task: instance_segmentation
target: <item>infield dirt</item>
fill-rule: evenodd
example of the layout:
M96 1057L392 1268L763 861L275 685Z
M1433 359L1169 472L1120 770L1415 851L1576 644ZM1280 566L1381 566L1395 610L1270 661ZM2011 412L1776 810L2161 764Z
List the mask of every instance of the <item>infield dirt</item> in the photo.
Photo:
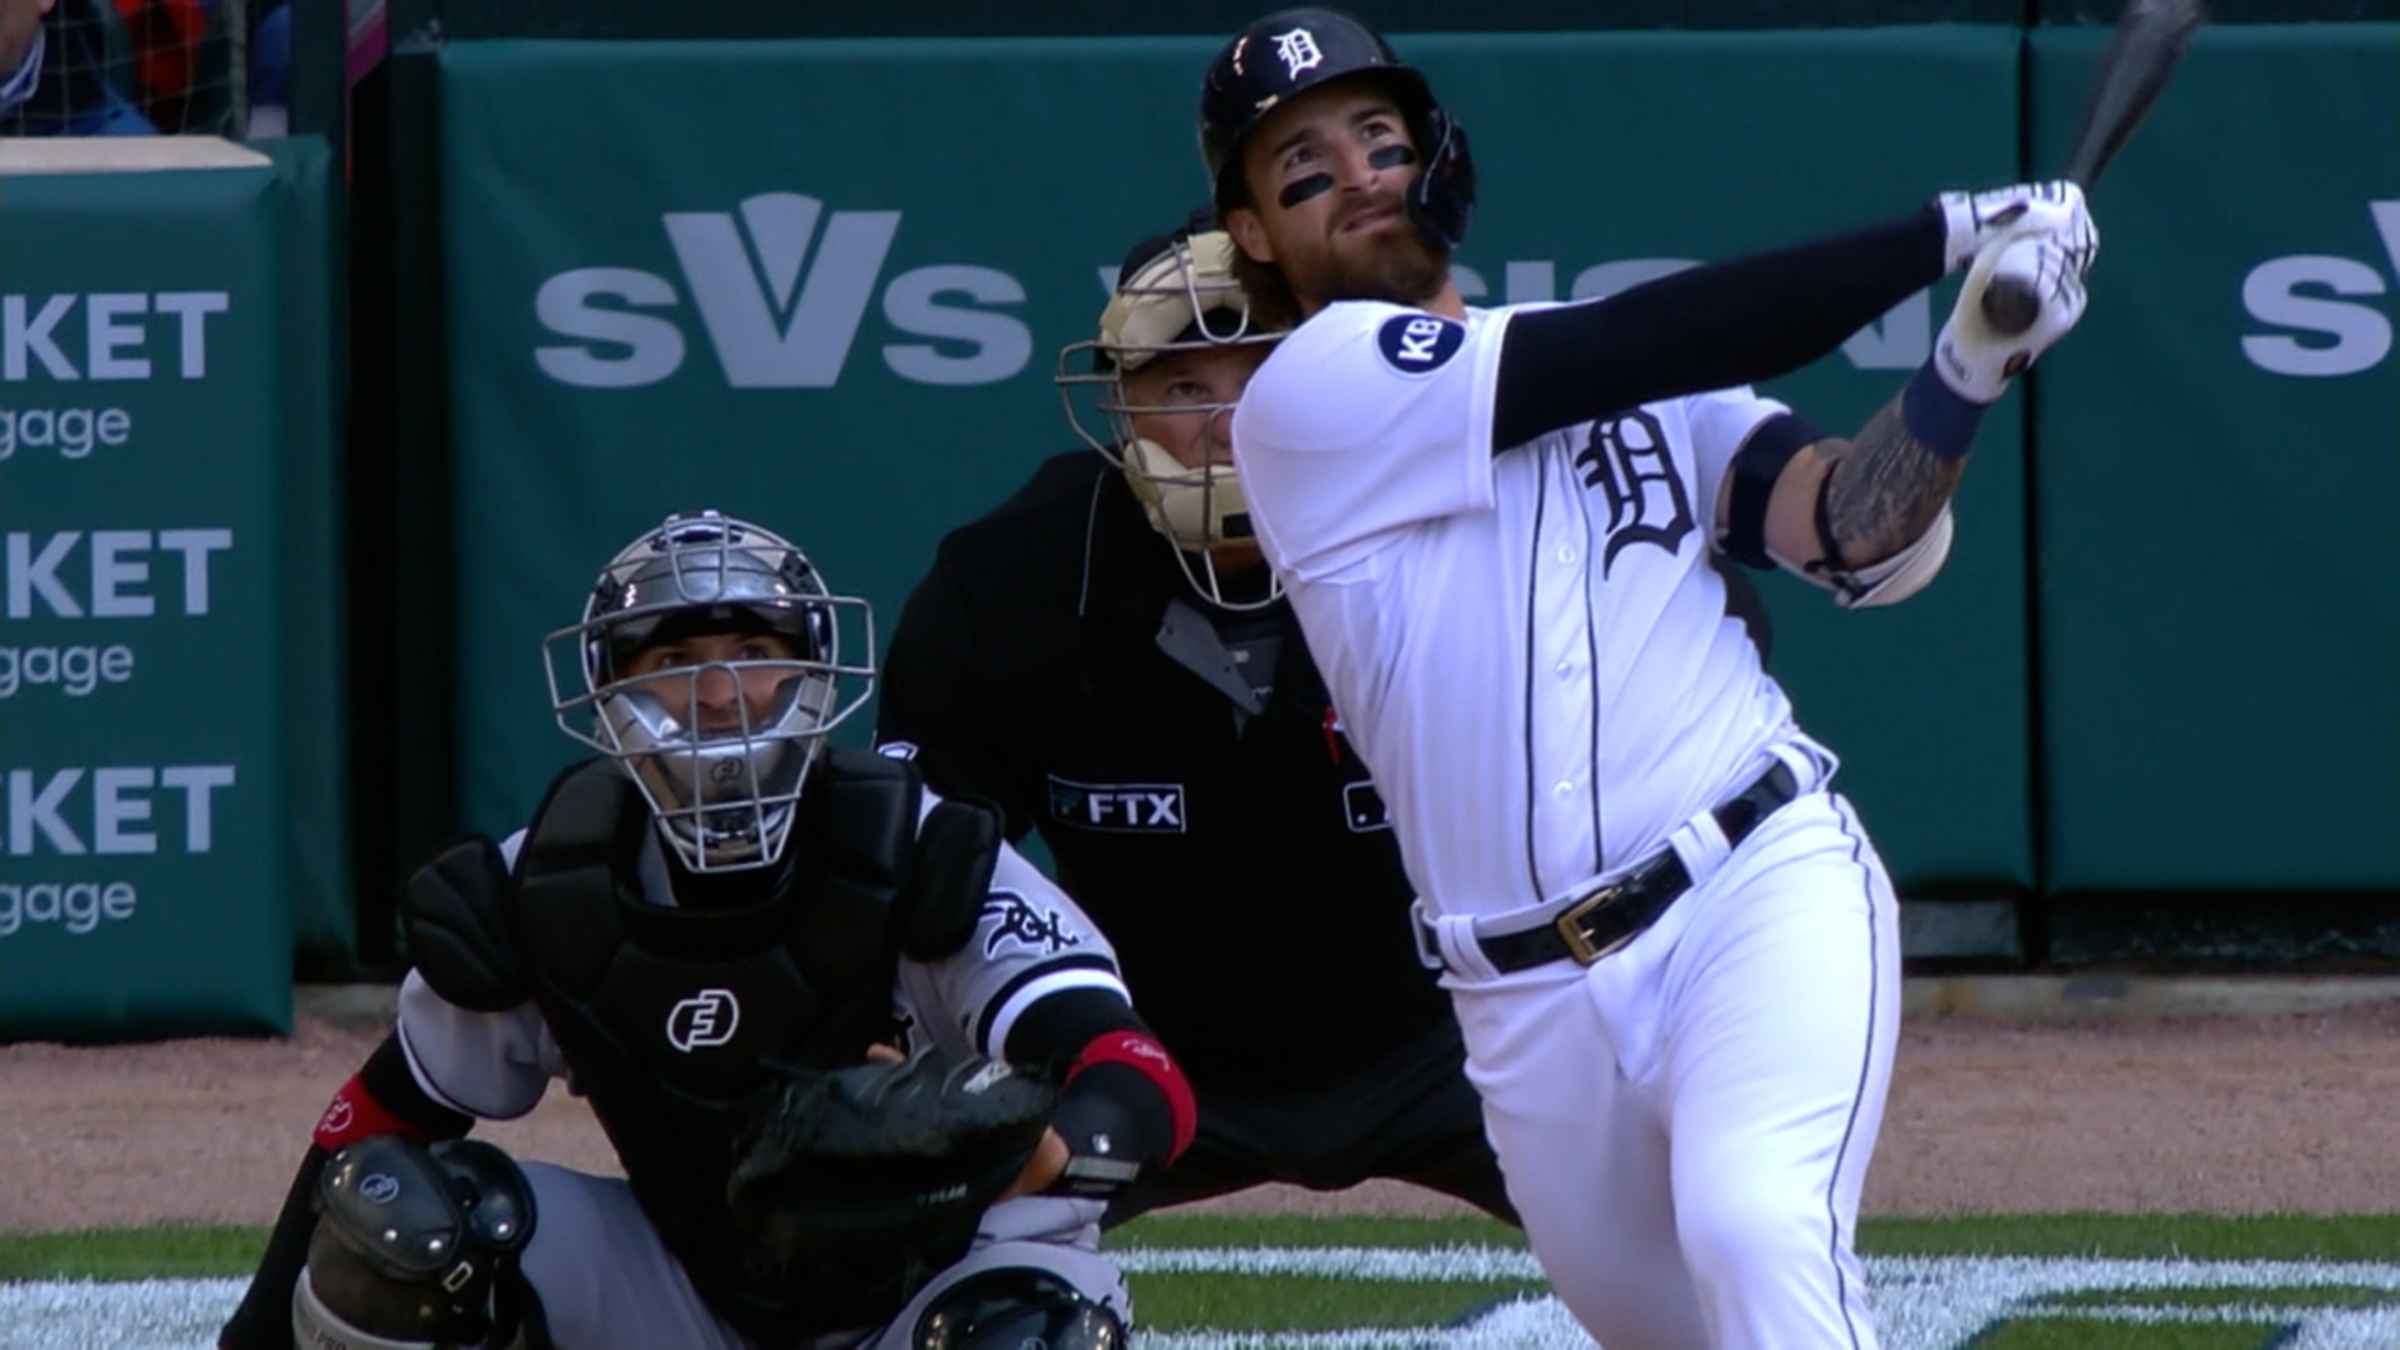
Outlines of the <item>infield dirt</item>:
M2400 1211L2400 1003L2326 1013L2028 1025L1965 1017L1917 1016L1904 1024L1892 1095L1864 1200L1867 1215L2074 1212L2344 1213ZM290 1039L192 1040L110 1047L0 1046L0 1147L6 1148L0 1230L47 1230L171 1221L268 1223L279 1207L318 1113L383 1035L370 1021L305 1017ZM515 1153L613 1174L615 1162L583 1103L557 1090L525 1119L480 1127L478 1134ZM1224 1211L1455 1213L1462 1205L1398 1184L1374 1183L1332 1195L1271 1186L1199 1207Z

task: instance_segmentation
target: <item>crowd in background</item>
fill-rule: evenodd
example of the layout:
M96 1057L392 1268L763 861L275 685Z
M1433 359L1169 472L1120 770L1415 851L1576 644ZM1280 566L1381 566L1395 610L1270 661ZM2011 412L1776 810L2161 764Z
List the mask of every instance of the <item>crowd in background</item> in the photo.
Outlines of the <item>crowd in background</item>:
M0 136L85 136L211 133L243 138L281 134L287 126L292 12L291 0L0 0Z

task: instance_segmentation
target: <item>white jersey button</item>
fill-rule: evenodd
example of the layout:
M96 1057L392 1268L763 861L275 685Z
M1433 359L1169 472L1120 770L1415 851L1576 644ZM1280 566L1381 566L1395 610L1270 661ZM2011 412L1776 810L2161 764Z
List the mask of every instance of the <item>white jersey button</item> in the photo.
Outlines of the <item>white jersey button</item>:
M1576 551L1570 546L1562 546L1557 551L1558 561L1562 564L1572 565L1576 560Z
M1572 662L1567 660L1561 660L1556 667L1556 674L1562 679L1567 679L1572 677L1575 668Z
M1554 785L1554 795L1563 798L1571 796L1575 791L1575 783L1571 780L1562 780Z

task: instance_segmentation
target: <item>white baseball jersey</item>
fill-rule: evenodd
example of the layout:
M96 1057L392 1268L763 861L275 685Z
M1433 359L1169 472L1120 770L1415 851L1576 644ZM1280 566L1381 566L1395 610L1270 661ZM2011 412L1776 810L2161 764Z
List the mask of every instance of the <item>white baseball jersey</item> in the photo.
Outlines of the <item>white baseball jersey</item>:
M1412 880L1434 913L1485 915L1565 897L1655 851L1676 827L1733 792L1765 765L1765 747L1794 735L1789 704L1726 606L1722 581L1707 561L1720 489L1736 450L1783 405L1742 388L1651 404L1492 453L1495 389L1503 336L1517 307L1470 311L1463 323L1386 303L1350 302L1327 307L1284 341L1252 379L1231 423L1235 453L1259 541L1283 580L1353 742L1382 784Z
M1015 849L1004 844L973 936L958 952L937 962L900 961L893 1009L909 1040L906 1051L937 1042L949 1050L999 1056L1018 1017L1042 997L1065 989L1097 986L1126 994L1112 947L1086 914ZM463 1009L443 999L412 969L399 992L398 1029L412 1074L428 1095L456 1110L483 1119L513 1119L535 1108L551 1080L567 1073L562 1052L533 1002L492 1014ZM649 833L640 866L644 896L654 903L673 905L664 855L655 830ZM525 836L521 829L500 845L512 870ZM919 823L940 799L927 789Z

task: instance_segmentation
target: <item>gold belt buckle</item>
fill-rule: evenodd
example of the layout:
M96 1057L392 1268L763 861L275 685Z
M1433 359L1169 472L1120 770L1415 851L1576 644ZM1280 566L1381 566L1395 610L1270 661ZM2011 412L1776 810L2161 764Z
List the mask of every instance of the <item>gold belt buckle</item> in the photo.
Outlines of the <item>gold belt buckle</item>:
M1622 935L1604 947L1596 946L1580 925L1582 918L1622 898L1625 887L1620 884L1596 890L1561 913L1554 921L1554 926L1575 960L1581 965L1588 966L1613 953L1630 940L1632 934Z

